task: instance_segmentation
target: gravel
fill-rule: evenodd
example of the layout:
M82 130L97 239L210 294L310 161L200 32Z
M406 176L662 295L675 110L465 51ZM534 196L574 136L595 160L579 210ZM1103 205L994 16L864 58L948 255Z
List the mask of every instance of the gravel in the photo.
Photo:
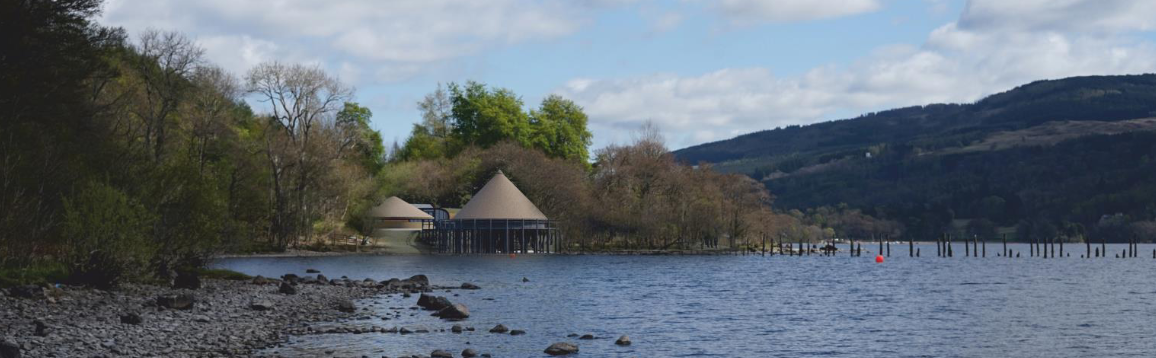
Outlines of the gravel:
M250 356L265 348L273 347L285 342L289 333L306 330L310 323L335 321L358 314L339 310L339 305L378 295L399 293L399 289L385 284L371 285L367 282L347 285L320 284L295 286L298 295L279 294L279 282L270 279L268 284L256 284L246 281L204 280L200 290L176 289L158 286L130 284L113 291L68 287L47 289L45 298L20 298L0 294L0 337L19 345L23 357L44 357L161 356L165 357ZM185 310L166 309L157 305L157 297L191 294L196 298L193 308ZM122 317L131 317L126 321L135 322L138 315L140 323L124 323Z

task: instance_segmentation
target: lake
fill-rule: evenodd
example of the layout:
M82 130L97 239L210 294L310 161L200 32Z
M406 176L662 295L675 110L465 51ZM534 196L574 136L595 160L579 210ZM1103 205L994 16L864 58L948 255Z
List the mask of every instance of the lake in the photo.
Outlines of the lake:
M457 355L466 347L499 357L538 357L550 343L565 341L579 344L582 356L611 357L1002 357L1152 356L1156 349L1156 260L1151 258L1152 245L1141 245L1138 259L1080 258L1084 245L1065 245L1066 258L1029 258L1027 245L1008 245L1024 255L1019 258L994 257L1000 245L989 245L987 258L964 258L962 244L954 246L955 258L935 258L935 245L920 245L922 258L907 258L907 244L893 245L892 257L877 265L865 244L863 257L835 256L517 256L363 256L292 258L234 258L217 260L212 266L273 278L314 268L331 278L339 277L385 279L425 273L435 285L479 284L481 291L453 290L461 296L448 298L469 306L472 316L461 324L478 328L476 332L449 333L450 324L428 316L428 312L408 310L418 298L384 297L358 303L373 310L373 319L343 323L447 330L407 335L382 333L294 336L286 346L268 352L290 356L314 356L329 351L338 356L429 354L432 349L444 349ZM497 323L528 332L522 336L499 335L486 332ZM591 333L600 338L589 342L566 337L572 333ZM632 337L633 345L619 348L613 341L623 333ZM384 321L381 316L394 316L392 307L403 307L400 317ZM1127 245L1109 245L1108 251L1120 253Z

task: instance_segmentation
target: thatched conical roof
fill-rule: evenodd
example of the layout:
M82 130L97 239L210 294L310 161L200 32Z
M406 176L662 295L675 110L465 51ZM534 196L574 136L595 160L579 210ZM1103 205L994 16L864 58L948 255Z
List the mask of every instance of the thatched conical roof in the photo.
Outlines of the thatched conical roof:
M500 170L457 214L454 218L461 220L483 220L487 219L512 220L547 220L546 216L503 174Z
M433 217L412 205L395 196L387 199L381 204L369 210L366 215L369 217L379 219L433 219Z

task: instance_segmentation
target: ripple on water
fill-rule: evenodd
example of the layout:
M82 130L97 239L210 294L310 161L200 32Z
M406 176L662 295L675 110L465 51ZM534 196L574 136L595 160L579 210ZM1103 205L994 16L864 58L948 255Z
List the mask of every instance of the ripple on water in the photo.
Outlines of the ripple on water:
M869 257L652 256L642 257L601 256L423 257L240 258L215 261L214 266L273 277L319 267L326 276L383 279L426 273L435 284L454 285L469 281L484 287L478 291L457 291L453 301L467 304L473 316L460 324L476 327L477 332L449 333L450 323L430 318L427 311L409 311L418 297L385 296L358 303L369 310L370 319L336 323L364 326L427 328L431 333L406 335L382 333L295 336L273 353L288 356L390 356L427 354L435 348L456 352L468 347L496 356L539 357L546 346L559 340L578 343L584 356L854 357L1145 356L1156 349L1156 326L1149 323L1156 295L1149 282L1156 260L1116 260L972 258L907 258L902 249L884 264L874 264ZM497 323L528 331L525 336L496 335L484 332ZM565 337L571 333L593 333L606 339L579 341ZM622 334L629 334L635 343L628 347L614 346L613 339ZM934 252L934 245L920 247L925 252ZM402 316L392 317L397 306Z

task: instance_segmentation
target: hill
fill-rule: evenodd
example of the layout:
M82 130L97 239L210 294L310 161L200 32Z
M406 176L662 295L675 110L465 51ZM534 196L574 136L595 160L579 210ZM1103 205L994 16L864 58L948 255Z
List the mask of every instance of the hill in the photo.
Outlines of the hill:
M1018 233L1078 237L1084 233L1120 241L1156 216L1156 183L1146 178L1156 171L1156 152L1156 75L1144 75L1079 77L1035 82L967 104L935 104L866 114L856 118L763 131L675 151L681 161L713 163L718 170L744 173L762 181L776 196L777 208L800 209L847 204L877 217L895 220L905 225L908 233L923 238L958 229L952 223L966 222L975 234L994 234L994 227L1019 227Z

